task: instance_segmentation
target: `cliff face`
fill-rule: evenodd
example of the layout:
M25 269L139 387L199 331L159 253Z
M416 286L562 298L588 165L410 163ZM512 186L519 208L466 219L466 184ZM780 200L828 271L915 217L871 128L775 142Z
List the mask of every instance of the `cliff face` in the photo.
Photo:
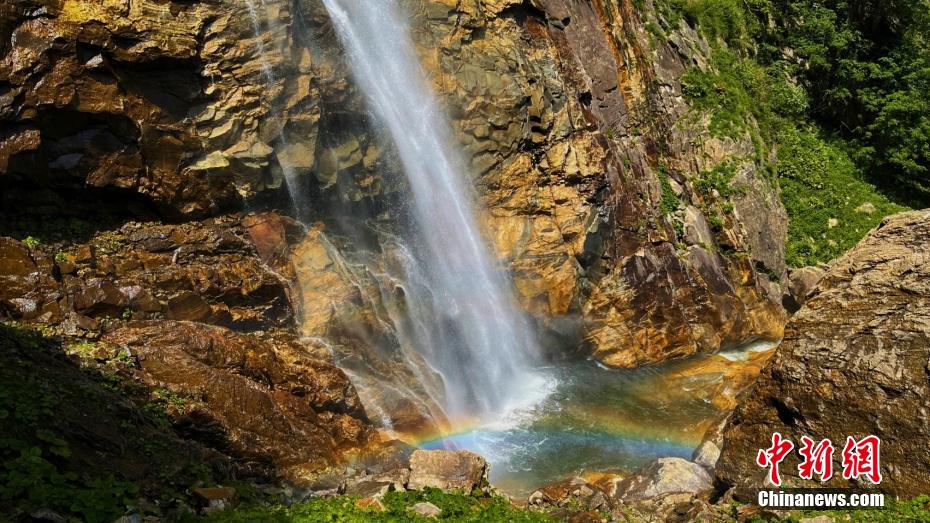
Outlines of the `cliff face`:
M927 313L930 300L930 211L924 210L889 216L856 247L832 264L804 305L788 322L784 340L754 386L746 392L725 429L722 453L717 465L717 477L723 484L737 487L737 495L750 496L764 484L766 471L755 464L757 450L767 447L774 431L799 444L801 436L831 439L836 448L833 458L835 475L828 485L839 487L870 486L865 477L855 481L842 479L842 451L848 435L858 439L872 434L881 437L881 489L907 498L927 491L930 468L924 447L930 431L925 413L928 408L928 352L930 348L930 320ZM779 469L788 486L816 486L798 477L798 455L793 451Z
M322 346L300 342L290 329L293 314L288 297L287 266L283 257L289 239L303 230L288 219L273 215L230 216L176 225L128 222L118 230L96 233L88 242L66 247L56 253L49 247L0 238L0 316L24 323L38 323L65 341L64 346L79 346L78 355L92 366L99 364L136 388L173 398L172 424L181 435L227 457L238 472L256 476L283 476L298 482L339 460L343 451L368 445L372 430L354 387ZM4 358L11 358L15 350L3 340Z
M667 44L656 41L643 27L657 16L650 10L637 12L627 3L549 2L409 2L416 39L424 63L445 102L458 137L469 157L486 213L486 225L503 264L511 268L520 301L558 345L584 344L598 359L613 366L627 367L716 349L755 337L779 339L784 316L768 276L784 277L783 246L787 222L773 185L758 169L751 140L723 140L710 136L704 116L690 111L681 96L680 76L690 67L703 64L706 43L685 25L677 29ZM362 108L349 78L345 105L322 104L321 127L334 146L317 151L324 157L339 157L340 177L354 172L358 192L377 185L383 189L375 198L388 200L402 182L374 171L390 162L362 126L327 127L328 112ZM304 2L304 11L318 26L323 49L339 49L329 33L325 12L314 2ZM732 178L716 187L706 182L714 168L731 170ZM346 75L340 62L324 55L320 69ZM341 111L339 120L365 121L363 113L351 118ZM333 184L345 193L347 179ZM308 324L320 325L320 317L311 317Z
M382 277L397 254L385 240L407 194L392 150L373 129L326 13L319 0L244 2L17 0L0 6L0 172L2 233L22 239L40 230L68 255L63 269L50 252L19 256L21 245L4 247L44 283L31 291L16 261L14 287L4 295L4 314L14 319L58 325L75 334L100 332L99 318L124 313L145 321L184 320L239 330L294 329L294 317L305 336L326 338L345 367L373 367L391 380L416 381L371 356L372 346L391 346L398 333L380 319L403 290ZM704 65L708 45L686 25L669 29L669 39L658 39L645 27L666 25L648 2L636 10L629 1L499 0L413 0L406 3L422 61L446 106L459 142L470 158L487 230L502 266L511 269L520 303L535 319L550 350L562 354L577 347L610 366L627 367L714 350L755 338L779 339L784 319L774 278L784 278L785 215L772 184L758 167L752 140L717 139L708 132L707 116L690 110L682 97L681 75L690 67ZM299 248L276 247L274 276L252 255L236 257L237 249L263 248L219 235L215 261L198 262L200 244L219 232L201 217L268 205L282 207L315 224L306 236L295 229L285 237ZM81 250L112 233L128 240L131 253ZM176 225L119 227L129 220L161 218ZM398 404L392 421L416 423L419 415ZM153 259L160 259L156 284L145 279ZM175 261L160 246L162 242L181 253ZM215 271L203 264L228 263Z
M417 43L471 162L483 205L488 208L486 227L504 265L512 268L520 301L561 345L582 341L601 362L624 367L716 349L755 337L779 338L783 316L768 276L784 277L785 216L771 184L756 167L751 141L720 140L709 135L704 116L690 111L681 97L680 75L689 67L703 64L707 45L684 24L662 43L645 30L646 23L662 23L650 7L637 12L628 1L433 1L408 2ZM325 222L361 207L390 212L404 183L389 173L395 163L387 146L371 131L368 115L347 71L324 9L317 1L242 3L35 1L20 0L3 8L3 40L0 160L4 192L29 200L27 186L52 187L61 192L113 187L117 194L137 194L159 214L171 217L196 216L268 201L286 201L285 179L305 201L302 210ZM724 165L733 174L723 187L703 183L711 170Z

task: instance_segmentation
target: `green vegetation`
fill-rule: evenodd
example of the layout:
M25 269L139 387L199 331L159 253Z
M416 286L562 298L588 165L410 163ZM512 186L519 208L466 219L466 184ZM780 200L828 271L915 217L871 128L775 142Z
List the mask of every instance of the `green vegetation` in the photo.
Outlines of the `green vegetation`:
M37 509L46 508L72 521L108 523L147 504L138 503L140 499L158 500L162 509L189 502L189 488L225 481L225 470L213 471L191 447L180 442L165 414L167 410L181 408L185 400L165 389L150 390L129 377L136 362L117 347L105 343L56 336L13 323L0 323L0 521L20 521Z
M789 265L797 266L827 261L847 251L886 215L930 203L930 44L930 2L926 0L897 0L893 2L853 2L834 0L818 3L801 0L654 0L658 13L670 28L685 18L712 43L709 69L692 69L683 76L683 93L695 110L710 116L710 133L722 137L750 136L756 146L756 160L776 176L791 220L787 256ZM778 151L776 162L770 162L772 148Z
M803 266L829 260L839 256L852 247L870 230L876 226L884 216L905 210L902 206L894 204L861 177L857 167L840 145L829 142L806 130L798 130L783 137L779 151L777 165L783 201L790 217L786 259L790 266Z
M38 239L32 236L28 236L22 240L22 244L28 248L33 249L39 246L42 242Z
M658 175L662 191L662 198L660 204L660 209L664 216L668 216L678 209L681 203L670 182L664 166L660 166Z
M813 518L819 516L828 516L838 522L851 521L858 523L926 523L930 522L930 496L920 496L910 500L895 500L886 495L886 506L881 509L867 509L851 511L796 511L789 517L778 521L795 523L805 518ZM754 518L751 523L759 523L773 520L769 519Z
M61 402L69 400L62 390L63 385L43 378L42 370L27 360L15 358L4 358L0 369L0 475L0 505L10 508L11 513L26 512L42 507L71 515L81 521L111 521L125 513L139 490L135 485L116 480L112 475L91 477L68 468L67 464L72 454L71 445L49 423L61 408ZM26 331L0 323L0 348L8 354L14 350L40 351L48 348L49 341L37 332ZM1 520L5 512L0 512Z
M212 522L255 522L259 523L316 522L323 521L345 523L389 522L394 523L426 521L446 521L484 523L499 522L522 523L542 523L556 521L543 514L522 510L513 506L508 500L498 497L489 497L476 494L470 495L447 493L434 489L427 489L420 492L392 492L385 494L381 500L384 508L384 512L369 508L359 508L356 504L356 499L351 497L318 498L288 507L280 506L267 507L261 506L244 507L226 512L217 513L206 519ZM411 507L418 502L431 502L442 510L438 518L420 518L411 512Z

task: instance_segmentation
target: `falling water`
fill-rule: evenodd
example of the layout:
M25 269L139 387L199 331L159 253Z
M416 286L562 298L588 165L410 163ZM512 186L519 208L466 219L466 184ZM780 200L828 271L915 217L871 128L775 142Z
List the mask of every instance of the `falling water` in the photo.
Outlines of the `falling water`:
M406 327L397 329L442 380L444 409L450 417L476 417L485 421L499 418L501 414L537 401L545 395L549 383L533 370L539 356L534 337L524 317L516 310L508 278L495 270L475 219L465 163L456 147L444 115L421 70L408 28L394 0L323 0L347 53L350 68L372 112L393 142L411 190L413 227L402 239L410 255L401 257L397 270L408 305Z
M268 58L268 53L262 35L262 20L254 0L244 0L250 19L254 36L256 41L256 51L258 52L262 76L268 90L273 89L277 81L276 75ZM292 205L297 216L302 216L307 207L302 197L297 178L297 174L292 166L283 164L281 166ZM269 115L280 132L279 139L281 143L281 147L286 149L288 145L282 120L278 111L274 106L274 101L268 101L271 108ZM260 0L270 29L274 29L275 21L267 16L267 6L264 0Z

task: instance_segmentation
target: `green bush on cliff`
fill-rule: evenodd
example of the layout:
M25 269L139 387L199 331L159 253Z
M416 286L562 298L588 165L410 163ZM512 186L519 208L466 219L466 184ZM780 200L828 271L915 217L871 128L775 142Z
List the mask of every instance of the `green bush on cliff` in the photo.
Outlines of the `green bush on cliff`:
M423 491L391 492L382 497L383 512L356 506L356 497L318 498L288 507L281 506L267 507L258 506L241 508L217 513L205 519L211 522L309 523L322 521L344 523L390 522L395 523L442 520L446 521L484 523L510 522L515 523L546 523L555 521L544 514L519 509L504 498L448 493L435 489L427 489ZM411 507L418 502L431 502L442 510L439 517L429 519L417 516L411 512Z
M760 163L769 164L771 150L777 151L777 159L768 169L777 174L782 200L789 215L789 234L786 255L788 265L799 266L829 261L852 247L886 215L907 209L893 200L917 203L930 198L930 52L914 45L930 34L930 8L918 15L915 5L929 6L926 0L906 0L899 5L864 4L859 10L840 0L816 4L799 0L693 0L681 2L662 0L664 6L675 5L712 44L709 68L689 70L682 78L683 93L694 109L710 117L710 133L722 137L752 137ZM874 28L886 28L887 40L882 43Z
M783 202L790 218L786 260L790 266L804 266L828 261L841 255L851 248L886 216L906 209L902 206L892 203L861 175L860 171L840 144L828 142L809 130L797 130L783 134L779 148L777 167Z

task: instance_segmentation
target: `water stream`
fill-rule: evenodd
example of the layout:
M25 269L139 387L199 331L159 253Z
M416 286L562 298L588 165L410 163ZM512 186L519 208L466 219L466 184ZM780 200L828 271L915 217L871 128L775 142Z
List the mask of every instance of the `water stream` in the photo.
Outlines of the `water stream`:
M323 0L346 55L348 66L374 118L375 132L395 151L410 194L401 195L401 208L391 209L393 224L375 224L360 216L348 220L365 231L331 236L326 227L313 226L305 259L309 276L302 283L307 319L323 315L329 323L324 336L309 341L327 347L355 385L370 416L392 435L423 448L471 449L485 456L492 464L491 482L512 494L526 494L535 487L586 471L630 470L659 456L689 456L709 426L735 404L735 394L754 379L772 344L751 344L731 351L627 371L609 370L589 360L547 366L540 356L531 325L517 307L508 274L496 266L478 226L476 200L465 160L454 142L449 124L420 66L407 24L396 0ZM320 283L322 265L332 278ZM246 0L255 17L253 0Z
M546 396L549 382L532 369L540 365L534 335L514 302L508 277L495 267L475 220L474 197L464 159L454 143L448 123L424 75L405 20L394 0L323 0L347 54L348 65L374 116L396 150L411 192L411 219L398 241L407 256L399 268L405 302L413 306L403 335L441 380L444 391L440 402L449 418L496 419L504 413L531 405Z

